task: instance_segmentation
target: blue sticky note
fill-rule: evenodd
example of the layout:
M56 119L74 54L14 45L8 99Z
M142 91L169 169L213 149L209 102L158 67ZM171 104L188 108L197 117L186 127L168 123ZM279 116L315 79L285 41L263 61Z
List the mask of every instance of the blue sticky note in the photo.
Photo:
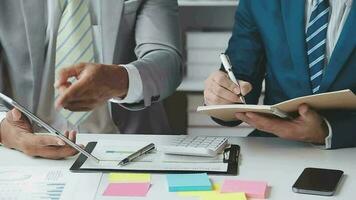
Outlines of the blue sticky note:
M197 174L168 174L167 177L169 192L186 191L208 191L212 190L212 185L207 174L205 173L201 173Z

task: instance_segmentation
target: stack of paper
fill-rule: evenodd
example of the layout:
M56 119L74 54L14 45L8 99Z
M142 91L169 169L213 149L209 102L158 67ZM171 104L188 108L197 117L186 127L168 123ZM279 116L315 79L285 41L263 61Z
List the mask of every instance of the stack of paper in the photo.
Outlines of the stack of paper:
M143 174L123 173L113 173L109 174L109 183L103 194L105 196L146 196L147 193L150 187L150 175L148 174Z

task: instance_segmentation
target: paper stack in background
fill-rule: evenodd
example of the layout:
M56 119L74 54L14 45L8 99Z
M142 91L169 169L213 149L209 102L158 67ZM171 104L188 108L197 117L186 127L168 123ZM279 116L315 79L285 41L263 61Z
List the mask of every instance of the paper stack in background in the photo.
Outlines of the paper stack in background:
M186 49L187 55L186 72L186 76L183 81L182 86L186 88L196 88L192 90L195 91L202 92L204 89L204 81L208 78L210 74L216 71L220 68L221 63L219 55L225 51L228 45L229 40L231 36L231 32L225 31L204 32L202 31L188 31L186 34ZM188 110L187 108L188 120L188 134L193 135L216 135L216 132L225 133L221 136L243 136L247 135L254 129L244 124L237 128L223 127L214 122L209 116L206 116L196 113L196 108L204 104L203 94L198 93L187 94Z

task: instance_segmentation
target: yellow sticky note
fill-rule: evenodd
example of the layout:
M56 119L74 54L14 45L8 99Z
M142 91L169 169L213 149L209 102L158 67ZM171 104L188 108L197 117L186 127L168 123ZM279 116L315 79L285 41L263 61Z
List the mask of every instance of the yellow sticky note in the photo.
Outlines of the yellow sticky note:
M219 193L201 197L201 200L232 200L247 200L245 193L241 193L243 192L239 193Z
M213 194L219 194L220 186L219 184L213 184L213 190L209 191L194 191L182 192L178 192L178 195L186 197L198 197L209 196Z
M110 173L109 176L109 182L150 182L150 174L146 174L130 173Z

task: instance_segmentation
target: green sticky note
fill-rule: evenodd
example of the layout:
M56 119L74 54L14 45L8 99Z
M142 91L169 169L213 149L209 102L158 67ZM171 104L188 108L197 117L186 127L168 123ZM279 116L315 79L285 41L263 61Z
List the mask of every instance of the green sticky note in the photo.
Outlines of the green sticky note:
M208 191L212 190L212 185L206 173L200 173L198 174L169 174L167 175L167 179L169 190L170 192L187 191Z
M146 182L150 182L150 174L132 173L110 173L109 176L109 182L142 182L140 183Z

